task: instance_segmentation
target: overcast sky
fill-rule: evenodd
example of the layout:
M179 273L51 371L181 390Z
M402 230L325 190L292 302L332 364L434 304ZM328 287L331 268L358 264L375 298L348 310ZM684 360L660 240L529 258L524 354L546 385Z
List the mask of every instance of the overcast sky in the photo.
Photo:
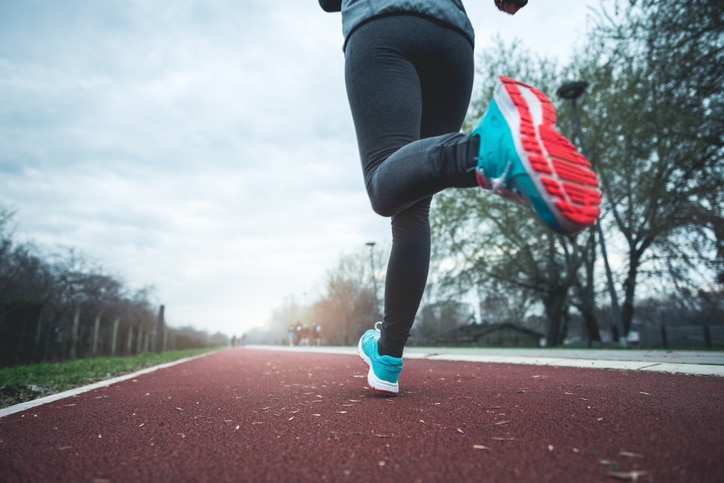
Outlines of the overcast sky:
M134 289L153 284L157 302L165 304L168 323L233 334L264 323L286 297L315 299L326 273L344 253L359 251L368 240L389 246L389 221L372 213L364 189L344 86L340 14L325 14L314 0L0 0L0 207L17 209L15 239L33 242L49 253L62 246L75 248ZM477 33L476 51L491 47L493 35L519 40L530 50L548 57L569 58L575 42L584 39L592 0L533 0L513 18L497 11L492 0L467 0L465 4Z

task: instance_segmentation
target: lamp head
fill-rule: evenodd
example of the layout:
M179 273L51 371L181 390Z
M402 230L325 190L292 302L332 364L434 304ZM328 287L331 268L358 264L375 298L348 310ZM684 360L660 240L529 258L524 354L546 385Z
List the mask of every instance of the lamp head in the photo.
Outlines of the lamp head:
M561 98L567 100L574 100L578 98L585 91L589 84L584 81L574 81L563 84L557 91L557 95Z

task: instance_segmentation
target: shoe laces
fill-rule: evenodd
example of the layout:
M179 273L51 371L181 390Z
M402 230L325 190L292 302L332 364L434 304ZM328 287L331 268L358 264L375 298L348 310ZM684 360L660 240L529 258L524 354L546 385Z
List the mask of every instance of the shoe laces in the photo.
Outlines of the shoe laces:
M481 184L483 188L492 191L492 193L512 202L521 207L528 208L529 204L527 198L520 193L516 189L511 189L506 186L506 182L512 168L512 163L508 163L503 173L498 178L489 178L480 170L478 170L481 176L489 182L487 187Z
M374 328L378 333L381 333L381 329L380 328L382 325L382 321L379 321L375 323Z

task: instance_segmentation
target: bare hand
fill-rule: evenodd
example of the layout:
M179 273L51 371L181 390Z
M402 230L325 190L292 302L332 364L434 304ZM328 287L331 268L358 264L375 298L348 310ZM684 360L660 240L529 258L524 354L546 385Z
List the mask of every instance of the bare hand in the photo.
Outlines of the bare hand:
M496 7L500 10L512 15L516 13L518 10L526 5L528 0L494 0Z

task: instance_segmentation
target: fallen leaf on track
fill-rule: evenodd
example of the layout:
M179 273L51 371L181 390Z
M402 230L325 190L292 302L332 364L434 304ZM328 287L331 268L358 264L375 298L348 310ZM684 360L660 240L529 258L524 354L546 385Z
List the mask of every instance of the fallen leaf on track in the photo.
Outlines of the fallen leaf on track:
M632 471L624 472L612 471L608 472L608 476L619 480L626 481L631 481L636 482L640 476L645 476L650 474L649 471L643 471L636 470Z
M484 445L483 445L475 444L477 445L473 445L473 449L482 450L490 450L490 448Z
M645 457L641 454L625 451L621 451L619 454L623 456L625 456L635 458L643 458Z
M610 460L600 460L600 464L605 467L610 469L615 470L619 469L619 466L617 462Z

